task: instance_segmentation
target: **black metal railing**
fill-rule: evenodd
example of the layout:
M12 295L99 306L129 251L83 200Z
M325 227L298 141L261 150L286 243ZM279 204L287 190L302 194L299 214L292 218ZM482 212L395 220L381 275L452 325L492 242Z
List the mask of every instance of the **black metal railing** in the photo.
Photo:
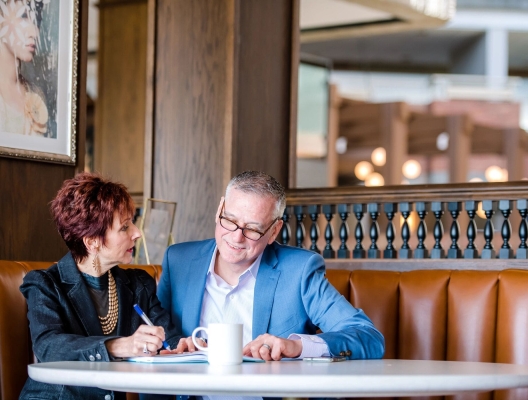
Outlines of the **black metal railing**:
M322 254L325 258L352 259L412 259L457 259L528 258L528 228L526 219L528 215L528 182L518 182L435 185L418 185L366 188L360 187L317 189L296 189L288 191L286 208L283 218L284 223L280 238L281 243L307 248ZM432 235L428 235L428 227L432 227ZM354 231L350 235L351 225Z

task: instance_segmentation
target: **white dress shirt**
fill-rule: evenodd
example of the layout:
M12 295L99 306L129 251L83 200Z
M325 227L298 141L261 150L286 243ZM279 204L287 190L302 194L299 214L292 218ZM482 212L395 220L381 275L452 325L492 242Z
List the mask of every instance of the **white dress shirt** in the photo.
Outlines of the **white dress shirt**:
M217 248L215 248L209 266L203 298L200 320L200 326L207 327L209 323L236 323L243 324L243 342L244 346L252 340L252 329L254 294L256 280L262 257L262 253L250 267L240 275L236 285L232 286L223 280L214 270L217 254ZM302 343L302 351L298 358L325 356L330 355L327 343L317 335L291 334L288 339L296 340L301 339ZM262 399L258 397L213 396L203 396L204 399L225 400L232 400L236 399L253 400ZM207 337L206 333L202 331L197 336Z

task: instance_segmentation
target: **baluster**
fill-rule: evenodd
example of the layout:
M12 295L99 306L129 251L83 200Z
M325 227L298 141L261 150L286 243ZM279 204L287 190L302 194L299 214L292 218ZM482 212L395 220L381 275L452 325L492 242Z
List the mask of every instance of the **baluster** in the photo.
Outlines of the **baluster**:
M435 244L431 252L431 258L436 259L445 258L445 251L442 247L441 242L444 232L443 224L442 223L441 218L444 213L445 205L443 202L431 202L431 211L434 213L436 220L433 232L433 235L435 239Z
M371 245L368 251L368 258L380 258L380 251L377 246L376 242L379 237L379 225L377 219L380 214L380 204L376 203L369 203L367 206L367 210L370 214L372 222L371 221L370 231Z
M322 209L324 214L327 221L327 225L325 231L326 246L323 251L323 258L335 258L335 251L332 247L331 241L332 242L334 235L333 228L331 224L331 221L335 213L336 208L335 205L323 205Z
M494 228L491 219L494 213L494 208L497 201L485 200L482 203L482 208L484 211L487 219L484 230L484 237L486 242L482 251L481 258L484 259L490 259L495 258L496 253L493 246L492 241L494 233Z
M462 256L462 252L458 244L458 240L460 236L460 227L457 219L462 209L461 202L448 202L448 209L453 219L450 231L450 235L452 243L448 251L448 258L452 259L461 258Z
M305 210L304 206L296 205L298 206L294 206L294 213L296 217L297 222L296 231L296 246L300 248L304 248L303 241L304 243L305 233L305 228L303 222L303 221L305 217Z
M424 219L427 214L429 204L424 202L416 202L415 204L416 210L420 220L417 231L418 245L414 253L414 257L419 259L428 258L429 254L424 242L426 238L427 234L427 227L425 223Z
M478 207L478 201L466 201L465 206L467 213L470 219L468 224L467 231L468 244L464 252L464 258L469 259L474 259L478 258L478 250L474 243L477 233L477 229L476 224L474 218L476 214Z
M362 228L361 221L366 210L365 204L353 204L353 211L356 217L357 223L355 229L355 233L356 245L353 251L353 258L365 258L366 253L361 243L364 237Z
M310 235L311 243L310 250L320 254L320 251L317 246L317 241L319 237L320 231L319 233L319 228L317 222L321 209L321 205L309 205L307 208L307 212L310 216L312 223L310 229Z
M350 214L350 208L348 204L338 204L338 212L342 221L339 232L341 243L340 247L337 252L337 257L341 259L346 258L350 258L350 251L347 246L347 242L349 235L349 228L347 222L347 220Z
M518 249L516 253L516 259L528 259L528 247L526 243L528 236L528 229L527 225L526 218L528 214L528 201L524 199L520 200L517 200L517 208L522 219L519 226L519 230L520 244Z
M505 200L500 200L498 207L502 214L504 218L501 230L501 234L503 241L503 243L499 251L499 259L509 259L514 258L514 252L509 243L511 236L511 224L509 218L513 208L513 201Z
M395 232L393 223L393 219L398 209L397 203L384 203L384 211L386 214L388 221L386 232L387 243L387 247L384 251L384 258L389 259L393 259L397 258L397 252L393 245L393 242L395 238Z
M410 231L407 220L410 215L412 211L412 204L407 202L403 203L399 203L400 211L404 220L401 230L401 235L403 243L401 248L399 251L399 258L408 259L412 258L413 253L408 244L410 237Z
M291 230L289 222L291 210L291 207L285 207L285 209L282 218L283 222L283 226L282 226L280 235L281 239L281 243L284 245L289 245L290 240L291 236Z

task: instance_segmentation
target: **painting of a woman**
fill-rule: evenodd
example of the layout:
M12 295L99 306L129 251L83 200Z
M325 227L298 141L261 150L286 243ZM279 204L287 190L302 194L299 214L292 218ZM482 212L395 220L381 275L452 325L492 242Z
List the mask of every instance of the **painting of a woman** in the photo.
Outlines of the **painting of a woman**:
M22 64L33 62L36 52L40 50L39 28L42 18L43 9L51 0L0 0L0 132L12 133L35 136L50 137L48 108L43 90L35 83L26 78L22 73Z

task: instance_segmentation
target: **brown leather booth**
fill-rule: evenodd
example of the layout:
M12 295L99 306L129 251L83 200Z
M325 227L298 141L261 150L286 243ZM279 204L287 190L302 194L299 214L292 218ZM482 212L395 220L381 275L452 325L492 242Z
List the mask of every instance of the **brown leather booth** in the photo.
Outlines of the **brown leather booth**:
M405 272L361 270L327 270L327 278L355 306L363 309L385 336L386 344L385 358L476 361L528 364L528 271L520 270L488 271L420 270ZM25 299L18 290L24 276L29 270L46 268L51 264L46 262L24 262L0 261L0 400L13 400L17 398L27 377L27 365L33 361L27 318ZM528 399L528 388L491 393L465 394L447 398L459 400L515 400ZM143 268L158 281L162 267L154 265L141 266L133 265L124 268Z
M29 326L27 318L27 307L25 299L20 292L19 288L26 273L31 270L48 268L52 262L24 262L0 261L0 400L17 400L27 377L27 365L34 362L29 331ZM122 265L123 268L140 268L146 270L158 283L161 272L161 266L155 265Z

